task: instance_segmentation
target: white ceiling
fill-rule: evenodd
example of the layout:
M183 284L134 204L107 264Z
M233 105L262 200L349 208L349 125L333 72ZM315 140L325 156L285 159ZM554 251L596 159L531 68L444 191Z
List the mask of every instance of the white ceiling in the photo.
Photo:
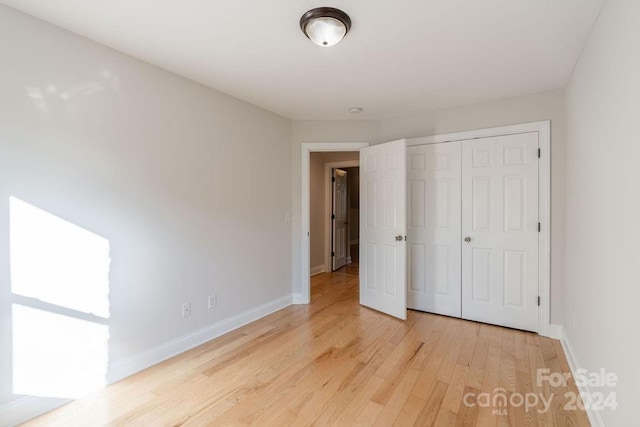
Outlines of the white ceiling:
M378 119L396 117L437 109L458 106L564 87L604 0L292 0L0 0L7 5L291 119ZM299 29L299 18L307 10L319 6L338 7L349 14L353 22L352 30L340 44L331 48L320 48L307 39ZM355 117L347 111L352 106L364 107L364 111Z

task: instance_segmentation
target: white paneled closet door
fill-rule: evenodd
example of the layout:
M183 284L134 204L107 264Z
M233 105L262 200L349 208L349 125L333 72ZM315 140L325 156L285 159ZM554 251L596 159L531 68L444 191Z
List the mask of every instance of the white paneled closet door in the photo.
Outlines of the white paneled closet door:
M462 142L462 318L532 331L538 330L538 134L534 132L481 139Z
M414 146L407 148L408 158L408 281L407 300L408 308L461 318L461 142L445 143Z
M412 146L407 149L408 169L408 277L407 304L408 308L531 331L538 331L538 132L442 143Z

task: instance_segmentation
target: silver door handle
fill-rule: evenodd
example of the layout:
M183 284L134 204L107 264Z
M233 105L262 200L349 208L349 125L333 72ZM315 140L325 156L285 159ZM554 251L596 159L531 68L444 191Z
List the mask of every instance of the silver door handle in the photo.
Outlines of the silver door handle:
M472 239L470 239L472 238L468 236L464 238L464 241L468 243L470 243Z

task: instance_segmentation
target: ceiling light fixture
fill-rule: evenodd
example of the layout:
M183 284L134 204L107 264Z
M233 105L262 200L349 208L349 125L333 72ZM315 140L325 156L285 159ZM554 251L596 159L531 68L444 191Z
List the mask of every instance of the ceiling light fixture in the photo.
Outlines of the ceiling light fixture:
M363 108L361 107L352 107L349 109L349 113L354 114L358 114L362 112L363 110Z
M341 41L351 28L351 20L346 13L338 9L327 7L320 7L308 11L300 18L300 28L307 37L316 44L322 47L329 47L334 45Z

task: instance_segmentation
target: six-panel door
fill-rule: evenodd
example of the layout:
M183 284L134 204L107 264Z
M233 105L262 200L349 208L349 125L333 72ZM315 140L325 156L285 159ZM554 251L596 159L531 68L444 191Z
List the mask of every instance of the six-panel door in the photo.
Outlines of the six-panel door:
M462 142L462 318L533 331L538 330L538 133L524 133Z
M406 243L404 239L406 232L406 142L401 140L365 148L360 151L360 199L361 205L360 238L360 303L366 306L406 320Z

